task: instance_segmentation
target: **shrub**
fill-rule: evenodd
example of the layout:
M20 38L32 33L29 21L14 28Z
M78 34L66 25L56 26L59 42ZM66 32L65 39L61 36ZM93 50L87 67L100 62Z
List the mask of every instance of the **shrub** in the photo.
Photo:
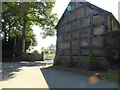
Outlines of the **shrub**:
M111 31L109 32L103 35L105 35L104 47L105 45L105 55L107 60L109 60L109 62L110 62L112 66L116 67L117 66L118 67L120 63L119 58L120 60L120 31Z
M94 54L93 50L90 50L89 58L90 60L90 64L94 64L95 60L95 52Z

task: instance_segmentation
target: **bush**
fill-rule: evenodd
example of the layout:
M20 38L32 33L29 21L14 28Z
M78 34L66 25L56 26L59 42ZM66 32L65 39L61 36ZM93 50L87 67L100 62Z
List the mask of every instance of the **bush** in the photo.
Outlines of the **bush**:
M104 34L106 38L105 39L104 44L106 51L105 49L105 54L107 61L108 59L113 67L114 65L114 68L119 66L120 62L119 59L120 61L120 31L111 31L109 32L105 34Z
M95 60L95 52L94 54L93 50L90 50L89 58L90 60L90 64L94 64Z

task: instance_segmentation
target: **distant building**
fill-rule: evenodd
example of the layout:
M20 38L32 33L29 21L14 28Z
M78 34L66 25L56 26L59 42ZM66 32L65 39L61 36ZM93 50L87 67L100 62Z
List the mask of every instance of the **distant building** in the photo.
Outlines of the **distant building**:
M56 65L58 63L67 66L70 62L71 60L75 62L77 66L87 68L89 68L89 62L90 64L89 56L92 49L95 54L96 59L97 63L100 68L108 68L108 66L107 66L109 62L105 59L104 45L103 40L104 42L104 36L103 34L108 32L112 30L116 30L120 29L120 26L118 22L111 12L106 11L88 2L70 2L68 6L69 6L69 10L66 9L58 23L56 27L57 31L57 45L55 61Z
M47 48L51 50L56 50L56 45L50 44L52 45Z

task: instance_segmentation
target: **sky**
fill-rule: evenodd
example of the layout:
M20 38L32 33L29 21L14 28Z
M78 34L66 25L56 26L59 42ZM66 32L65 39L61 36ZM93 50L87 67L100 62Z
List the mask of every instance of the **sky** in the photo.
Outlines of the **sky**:
M103 9L113 13L113 14L116 18L118 21L118 3L120 0L85 0ZM46 48L52 44L54 44L55 46L56 42L56 36L52 37L47 37L46 39L42 39L40 35L41 30L39 26L35 26L35 24L32 28L35 34L36 34L36 38L38 42L38 46L35 47L36 50L40 50L43 46L44 47ZM56 0L55 5L55 7L54 7L52 12L55 13L59 14L58 15L59 20L60 19L65 10L67 6L70 1L71 0Z

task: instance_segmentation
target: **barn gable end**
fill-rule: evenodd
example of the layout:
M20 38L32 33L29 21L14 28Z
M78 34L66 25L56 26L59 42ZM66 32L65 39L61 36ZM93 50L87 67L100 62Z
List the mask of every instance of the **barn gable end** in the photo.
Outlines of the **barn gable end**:
M85 68L89 68L89 64L90 62L89 57L91 50L95 53L96 60L100 67L108 68L109 63L105 60L104 55L104 47L103 42L104 38L103 34L107 32L108 30L108 29L119 28L119 24L117 20L112 18L113 21L112 22L116 22L114 26L111 28L111 19L109 19L113 16L111 13L104 10L98 7L87 2L70 2L69 4L71 7L71 11L67 11L67 8L58 23L56 27L57 31L57 48L56 53L55 64L60 63L63 65L67 66L68 65L69 67L70 62L73 61L75 62L77 66ZM117 22L117 26L116 24Z

